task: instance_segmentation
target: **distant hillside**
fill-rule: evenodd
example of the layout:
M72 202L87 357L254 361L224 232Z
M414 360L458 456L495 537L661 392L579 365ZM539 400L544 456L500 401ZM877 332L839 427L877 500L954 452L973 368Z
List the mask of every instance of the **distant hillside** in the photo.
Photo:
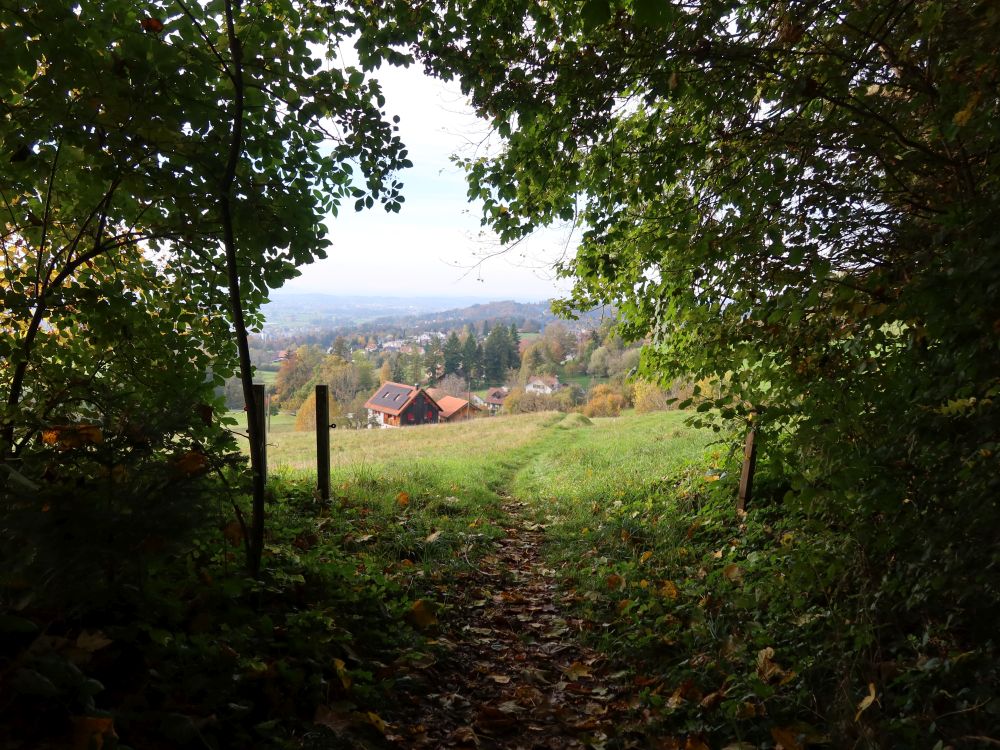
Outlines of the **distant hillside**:
M468 324L479 324L485 321L536 325L540 328L556 320L562 320L553 314L549 302L484 301L466 298L441 298L347 297L317 294L292 295L279 295L263 309L267 323L264 330L274 333L337 331L367 332L391 329L404 329L411 333L458 328ZM609 308L581 313L579 322L565 321L569 327L589 328L613 314Z
M482 298L466 297L372 297L332 295L317 293L295 293L276 291L263 310L267 328L272 331L309 329L318 330L340 328L383 318L406 317L483 302Z

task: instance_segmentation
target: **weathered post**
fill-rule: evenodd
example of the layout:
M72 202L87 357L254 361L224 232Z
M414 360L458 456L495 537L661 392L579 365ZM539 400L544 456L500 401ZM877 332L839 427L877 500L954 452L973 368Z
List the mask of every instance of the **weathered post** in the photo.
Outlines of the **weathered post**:
M747 504L751 501L756 461L756 419L757 415L754 411L750 416L750 424L745 440L744 455L739 486L737 507L738 511L745 511Z
M330 496L330 428L329 405L329 385L315 385L315 391L317 464L318 493L321 500L328 500Z
M261 384L253 384L253 394L256 407L257 425L257 430L260 441L261 463L264 483L267 479L267 437L266 430L267 418L265 404L265 385Z

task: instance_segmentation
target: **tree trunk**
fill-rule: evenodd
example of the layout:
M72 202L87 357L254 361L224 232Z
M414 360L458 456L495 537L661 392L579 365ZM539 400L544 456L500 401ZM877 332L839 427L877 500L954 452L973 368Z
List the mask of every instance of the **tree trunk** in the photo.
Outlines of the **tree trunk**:
M229 299L238 351L241 381L247 413L247 421L252 477L252 512L247 559L248 572L255 578L259 576L264 536L265 468L263 464L262 437L258 413L259 409L253 394L253 374L249 350L247 330L242 302L236 244L232 212L234 181L243 146L243 127L245 110L242 47L235 29L235 15L240 12L239 1L226 0L225 8L228 43L231 59L231 68L228 73L234 88L233 111L228 160L220 186L219 208L223 229Z

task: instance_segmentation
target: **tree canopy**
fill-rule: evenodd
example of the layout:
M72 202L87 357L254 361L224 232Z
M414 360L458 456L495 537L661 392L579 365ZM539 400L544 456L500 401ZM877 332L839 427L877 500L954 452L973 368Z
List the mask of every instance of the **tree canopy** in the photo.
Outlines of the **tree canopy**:
M997 446L1000 351L997 346L998 236L998 66L993 43L1000 33L1000 13L994 3L951 0L833 0L705 0L697 3L602 0L503 3L475 0L467 3L427 2L403 12L393 1L379 4L384 22L372 36L411 45L438 76L458 77L480 114L491 119L498 149L465 160L470 198L483 204L483 221L509 243L551 223L573 222L582 230L578 248L559 268L575 284L563 312L605 303L619 308L623 336L648 341L641 371L664 384L677 376L718 384L689 400L706 418L757 425L769 497L786 509L846 529L885 570L868 610L879 612L878 648L898 648L897 634L930 627L942 606L973 642L982 643L981 616L967 602L996 601L996 577L973 574L995 567ZM962 595L949 590L954 580L963 581Z

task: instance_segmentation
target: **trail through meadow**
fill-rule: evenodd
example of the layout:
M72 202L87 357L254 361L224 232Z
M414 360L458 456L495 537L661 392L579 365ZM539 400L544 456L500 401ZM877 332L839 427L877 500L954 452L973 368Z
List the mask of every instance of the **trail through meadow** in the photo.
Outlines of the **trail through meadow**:
M541 554L545 528L531 520L526 504L510 498L504 504L506 537L470 571L459 574L446 591L447 615L439 622L438 660L409 682L401 697L395 742L404 747L462 747L532 749L639 747L642 734L635 726L636 688L623 667L580 643L582 633L591 624L568 613L576 592L560 590L557 571L547 568Z

